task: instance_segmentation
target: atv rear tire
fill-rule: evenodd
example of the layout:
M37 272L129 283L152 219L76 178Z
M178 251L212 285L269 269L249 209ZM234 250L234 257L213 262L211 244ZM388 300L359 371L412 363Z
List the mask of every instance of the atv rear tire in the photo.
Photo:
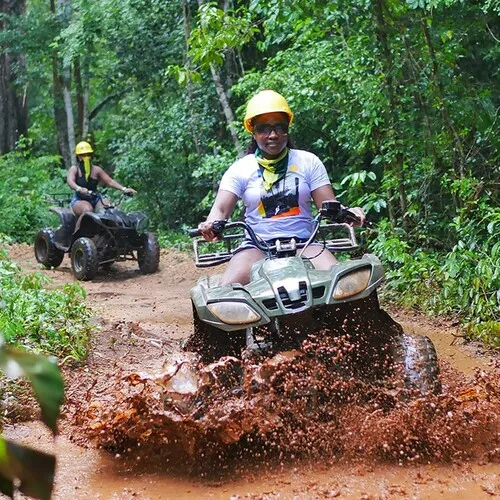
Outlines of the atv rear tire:
M199 353L203 363L210 363L218 360L224 356L230 356L241 357L241 353L246 345L245 329L231 332L224 331L202 321L199 316L193 303L193 321L194 331L183 344L183 350Z
M394 339L394 364L397 378L401 380L403 388L412 392L416 391L422 394L438 394L441 390L441 384L439 378L439 367L435 348L431 340L427 337L423 335L415 335L413 336L403 335Z
M150 274L156 272L159 266L160 254L160 249L158 239L154 233L145 233L143 236L143 246L139 248L137 257L140 271L144 274Z
M99 263L97 250L95 244L90 238L82 237L75 241L71 250L71 263L74 276L79 280L84 281L88 281L93 279L97 273Z
M64 257L64 252L55 246L55 231L49 228L46 228L41 230L36 234L34 248L36 260L47 268L55 268L60 265Z

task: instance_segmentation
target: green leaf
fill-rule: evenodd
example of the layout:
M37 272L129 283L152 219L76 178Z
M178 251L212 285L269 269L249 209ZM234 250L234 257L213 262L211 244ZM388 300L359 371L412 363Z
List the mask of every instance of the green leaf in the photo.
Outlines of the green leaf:
M60 407L64 398L64 384L57 364L52 360L45 357L13 349L4 345L0 347L0 367L8 377L14 378L19 377L25 377L29 379L41 408L43 422L51 429L54 434L57 433L57 422L60 412Z
M42 452L11 442L0 437L0 490L12 498L14 493L14 481L19 482L18 490L26 495L44 500L51 498L55 473L56 459L54 455Z

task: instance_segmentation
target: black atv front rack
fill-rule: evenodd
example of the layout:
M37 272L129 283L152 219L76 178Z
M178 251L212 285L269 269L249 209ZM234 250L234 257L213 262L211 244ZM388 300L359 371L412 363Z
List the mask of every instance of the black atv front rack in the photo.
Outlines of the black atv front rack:
M213 242L207 241L202 238L197 238L193 240L193 248L196 267L201 268L217 266L227 262L232 258L234 251L241 241L245 239L245 233L223 235L219 242ZM357 250L359 247L353 227L349 224L345 223L333 223L329 224L322 224L319 230L323 237L318 239L319 242L324 241L326 249L334 253L343 252L351 252ZM214 245L218 245L222 247L219 251L204 253L200 252L200 246ZM335 235L340 231L347 232L346 237L333 237L326 239L326 235ZM273 255L276 253L276 244L268 247ZM297 250L302 249L306 243L296 243Z
M72 197L71 193L51 193L45 195L45 202L60 207L69 207Z

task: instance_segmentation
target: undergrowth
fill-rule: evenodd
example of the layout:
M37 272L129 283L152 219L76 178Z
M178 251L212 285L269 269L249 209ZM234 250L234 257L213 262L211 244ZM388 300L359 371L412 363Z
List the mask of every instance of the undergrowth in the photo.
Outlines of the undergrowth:
M385 299L392 303L428 314L457 317L469 338L482 341L485 345L496 348L500 347L500 244L494 236L494 224L486 218L490 237L477 238L470 227L457 227L458 241L449 252L439 252L421 248L412 248L405 238L405 235L393 230L388 222L379 223L377 236L370 246L370 250L380 257L386 270L386 282L383 293ZM460 220L455 220L455 225L460 226Z
M79 283L70 283L58 288L47 288L51 280L39 273L24 274L20 267L8 259L5 251L0 249L0 331L7 343L24 347L33 352L53 355L64 361L70 359L81 361L86 358L90 333L93 327L90 323L91 313L85 302L86 292Z

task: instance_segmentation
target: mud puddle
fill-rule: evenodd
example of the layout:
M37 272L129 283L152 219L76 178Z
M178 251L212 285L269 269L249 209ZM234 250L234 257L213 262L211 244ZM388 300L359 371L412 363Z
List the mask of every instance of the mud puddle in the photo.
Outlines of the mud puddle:
M174 252L163 252L158 274L142 277L132 264L121 264L84 286L102 321L102 329L94 338L91 354L85 367L65 371L68 398L61 434L54 445L42 426L30 424L7 429L5 434L38 448L55 450L59 461L54 498L405 498L493 498L500 495L498 468L498 371L486 357L477 357L452 344L453 338L446 328L429 328L418 319L402 315L396 318L409 333L425 333L434 340L441 360L444 395L400 406L390 394L353 384L343 387L343 406L332 405L311 423L308 415L310 396L289 394L294 405L286 407L268 403L261 414L247 411L254 395L228 394L219 388L202 420L181 414L165 413L165 387L158 383L164 373L164 361L178 351L179 342L191 332L189 290L199 276L188 256ZM31 247L13 249L10 255L28 270L36 270ZM66 261L59 270L47 272L58 285L73 280ZM260 390L260 397L267 397L273 390ZM95 444L107 447L106 451L94 448ZM225 406L217 405L223 398Z
M352 499L414 498L423 499L491 499L500 496L500 478L498 465L476 462L457 464L427 464L399 466L367 463L356 461L346 464L330 462L315 463L300 461L282 466L278 465L247 464L246 468L232 473L230 477L208 478L165 471L160 460L154 465L143 466L140 462L125 459L100 450L83 448L74 444L64 436L59 436L53 444L48 433L39 423L6 428L4 433L7 437L56 454L58 459L56 486L53 499L181 499L202 498L225 499L252 498L273 499L339 498Z

